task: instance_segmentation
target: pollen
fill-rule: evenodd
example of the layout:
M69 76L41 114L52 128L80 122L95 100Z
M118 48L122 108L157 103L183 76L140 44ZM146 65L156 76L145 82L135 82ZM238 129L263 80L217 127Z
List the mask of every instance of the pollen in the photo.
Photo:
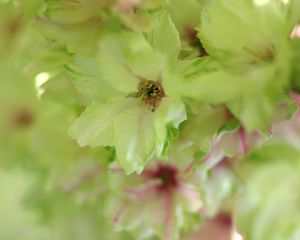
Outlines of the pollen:
M165 93L160 81L145 80L141 80L141 81L138 86L138 96L147 107L151 109L152 112L154 112L159 105L161 101L162 98L165 97Z

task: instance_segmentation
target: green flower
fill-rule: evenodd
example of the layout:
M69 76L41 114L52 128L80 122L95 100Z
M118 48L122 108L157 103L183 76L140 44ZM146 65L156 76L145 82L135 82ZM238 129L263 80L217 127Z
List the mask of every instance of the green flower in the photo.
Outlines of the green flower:
M294 240L299 238L300 221L299 194L299 152L289 145L282 142L270 142L259 150L255 152L238 168L239 174L245 182L245 194L240 200L236 210L236 217L237 226L245 238L249 239L264 240L283 239Z
M205 56L206 52L203 47L199 38L197 38L197 32L195 28L199 24L200 20L201 13L205 1L201 0L188 0L184 1L178 0L174 0L169 2L166 6L166 10L169 12L171 17L179 32L181 39L182 46L181 47L180 58L183 59L189 58L190 59L201 56Z
M53 0L47 2L46 8L42 16L37 18L38 30L42 32L47 39L56 44L62 44L66 46L67 50L71 53L80 53L86 55L92 55L97 48L97 44L104 28L102 21L101 14L104 7L108 5L107 1L98 0L94 1L85 0L77 1Z
M150 29L152 22L151 19L151 11L157 10L162 8L167 1L165 0L141 0L143 1L137 0L117 0L112 6L112 11L116 16L116 17L120 19L123 25L135 31L145 31Z
M82 146L115 146L117 159L127 174L136 171L140 173L149 159L154 156L163 157L166 145L169 140L168 129L177 129L180 123L186 119L185 106L181 100L182 96L189 92L181 92L181 77L176 71L174 60L179 50L179 36L168 15L161 13L157 19L160 24L155 24L151 32L147 33L146 39L142 34L125 32L116 34L109 34L100 42L100 52L96 59L86 59L78 57L75 64L67 68L73 79L74 85L78 92L82 103L87 105L86 109L71 127L70 134ZM160 38L165 31L170 33L167 38Z
M214 146L214 142L220 128L226 123L228 114L227 109L223 106L213 107L208 104L200 103L191 99L185 99L187 107L187 113L188 119L181 124L179 129L178 134L174 133L174 139L170 147L169 153L169 157L175 161L176 161L177 165L181 163L181 159L185 159L187 161L193 161L197 164L203 164L203 160L205 156L216 149L212 149Z
M255 1L209 1L202 12L201 20L198 27L200 39L210 58L195 60L184 70L188 82L194 86L195 96L200 100L212 103L226 103L232 112L243 124L249 132L257 128L266 128L270 123L275 107L281 100L290 83L290 75L292 63L292 53L290 36L295 19L291 20L290 17L296 10L292 8L293 0L289 5L279 1L269 1L260 5ZM290 11L291 15L286 13Z

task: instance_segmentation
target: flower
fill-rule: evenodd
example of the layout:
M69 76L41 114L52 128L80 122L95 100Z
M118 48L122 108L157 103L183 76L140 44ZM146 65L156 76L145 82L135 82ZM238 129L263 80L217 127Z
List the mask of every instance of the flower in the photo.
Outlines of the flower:
M236 218L237 228L246 239L268 240L277 239L298 239L300 226L299 189L299 175L300 171L299 164L299 150L288 144L277 142L270 142L263 146L260 150L250 156L239 166L237 170L245 183L245 188L244 195L236 206Z
M202 43L209 56L192 61L185 69L187 81L194 85L194 97L202 101L216 104L225 103L233 114L241 121L248 133L256 129L266 129L271 122L276 107L284 96L284 92L290 87L293 56L292 42L289 37L298 20L295 16L298 6L295 1L285 4L274 1L269 1L260 6L251 1L236 1L230 2L213 0L206 3L202 13L200 23L197 28Z
M180 76L176 71L176 61L174 57L178 56L179 46L179 38L175 28L167 14L161 13L157 18L153 29L146 37L139 33L122 32L108 34L100 43L99 56L95 59L89 59L77 56L75 64L67 67L68 72L73 78L73 83L79 94L79 99L83 104L87 105L86 109L70 128L70 135L78 141L79 145L84 146L88 145L93 147L100 146L111 146L116 148L116 158L127 174L136 171L141 174L145 164L154 156L164 157L172 129L178 129L180 123L186 119L185 105L180 98L189 92L182 92L180 82L182 81ZM168 38L162 39L163 32L169 32ZM168 42L172 36L174 41Z
M202 202L200 194L198 190L199 179L196 173L189 166L191 162L187 162L185 167L179 167L174 162L152 161L151 166L147 166L144 170L141 175L133 174L129 176L125 176L122 170L116 166L112 166L110 175L111 189L113 193L108 199L108 213L113 216L112 219L116 230L130 230L139 238L153 237L158 236L165 240L179 239L180 231L194 228L200 222L200 211L202 207Z
M39 30L49 39L50 39L52 44L65 46L69 53L79 53L90 56L94 53L97 48L97 44L102 34L104 29L102 16L102 12L105 7L109 5L108 1L98 0L89 1L89 0L70 1L66 0L54 0L52 1L48 1L45 7L44 13L38 17L36 22Z

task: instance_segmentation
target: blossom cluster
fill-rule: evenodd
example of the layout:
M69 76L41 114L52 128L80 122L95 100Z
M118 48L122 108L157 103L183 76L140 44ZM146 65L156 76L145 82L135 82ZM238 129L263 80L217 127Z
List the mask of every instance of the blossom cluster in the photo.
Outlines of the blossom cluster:
M23 214L20 222L31 222L13 231L1 230L2 222L6 222L0 215L0 238L7 239L110 240L153 239L172 240L276 240L300 240L300 12L300 0L48 0L0 0L0 70L3 80L0 84L1 101L4 107L0 111L3 118L0 123L0 184L14 180L20 187L24 202L16 203L21 209L11 221L19 221L17 215ZM13 188L0 194L16 194Z

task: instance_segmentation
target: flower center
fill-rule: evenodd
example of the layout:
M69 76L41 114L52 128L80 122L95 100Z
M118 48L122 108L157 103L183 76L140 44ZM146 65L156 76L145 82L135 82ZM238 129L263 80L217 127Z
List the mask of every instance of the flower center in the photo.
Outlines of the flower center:
M138 97L143 101L146 106L150 108L153 113L157 107L158 107L160 103L162 98L165 97L165 93L160 81L145 80L141 80L141 81L138 86Z
M171 165L163 164L159 164L155 170L154 169L152 177L160 180L160 182L159 189L164 190L169 190L174 188L177 187L179 182L178 177L178 169L175 167Z
M32 124L34 120L34 117L32 112L31 112L27 109L18 109L14 114L12 118L12 122L14 126L22 128L30 127Z

